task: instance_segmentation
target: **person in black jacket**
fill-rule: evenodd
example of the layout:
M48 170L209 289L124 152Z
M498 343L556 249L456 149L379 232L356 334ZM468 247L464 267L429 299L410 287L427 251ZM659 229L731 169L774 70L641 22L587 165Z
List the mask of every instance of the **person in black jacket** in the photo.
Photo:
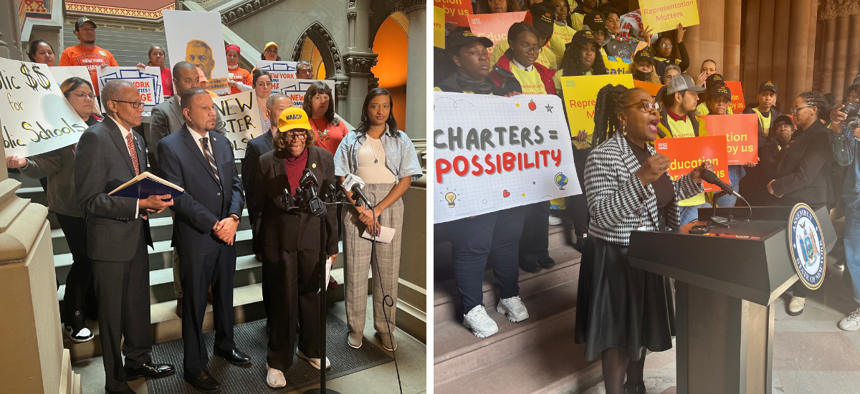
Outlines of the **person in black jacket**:
M686 30L681 24L678 24L674 42L671 36L667 35L661 34L656 45L652 47L654 58L654 62L658 76L662 79L669 65L677 65L683 73L687 70L690 64L690 58L683 42L684 37ZM673 57L673 51L676 46L678 50L678 58Z
M508 95L512 92L498 86L488 77L490 72L490 58L487 48L493 47L493 42L485 37L478 37L470 31L454 32L446 40L446 50L456 66L456 71L438 83L435 90L440 91L498 95L503 96Z
M739 182L741 192L751 206L777 206L782 205L781 200L769 193L766 186L768 182L776 177L776 169L780 152L791 139L795 131L793 120L788 115L782 115L772 120L770 131L767 137L759 143L758 150L759 162L745 168L747 173ZM737 201L736 205L745 205L744 201Z

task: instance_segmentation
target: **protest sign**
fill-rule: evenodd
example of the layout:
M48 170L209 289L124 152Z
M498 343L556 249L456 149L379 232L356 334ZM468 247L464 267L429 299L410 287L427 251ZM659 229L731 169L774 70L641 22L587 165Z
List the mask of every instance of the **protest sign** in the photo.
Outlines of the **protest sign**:
M730 106L732 113L737 114L741 114L745 107L745 101L742 88L741 82L737 81L725 81L726 87L728 87L732 94L732 100Z
M228 72L220 12L200 12L169 10L163 10L164 25L168 48L168 54L171 61L171 67L183 60L189 62L202 70L208 81L208 89L218 94L229 93Z
M48 67L42 64L0 58L0 94L3 98L0 108L0 121L2 121L2 134L6 156L15 155L22 157L27 157L51 151L76 143L88 126L77 114L65 98Z
M706 160L710 160L714 165L714 173L727 184L731 183L728 174L727 144L725 136L699 136L701 137L659 139L654 143L657 153L662 154L671 159L671 164L667 172L673 180L687 174ZM717 191L722 190L717 186L704 181L705 192Z
M603 56L604 64L606 68L607 74L611 75L622 74L630 74L630 70L632 61L631 59L615 57L611 56Z
M445 15L443 7L434 6L434 46L445 50Z
M499 42L507 39L507 33L512 24L523 21L526 13L524 10L520 12L512 12L492 14L483 14L473 15L468 18L470 29L476 36L489 38L493 42L494 46ZM487 48L488 53L492 54L493 47Z
M652 97L656 97L656 96L659 91L664 85L654 83L646 82L642 81L634 80L634 87L644 89L650 93Z
M694 26L700 24L697 5L697 0L639 0L643 26L649 26L654 33L658 33L677 29L679 23L686 27Z
M553 199L581 194L560 99L554 95L522 95L509 98L492 96L456 93L434 92L434 130L433 134L435 187L433 199L435 224Z
M292 80L297 79L297 68L298 62L292 61L278 61L258 60L255 68L269 72L272 82L272 93L279 93L282 83Z
M454 23L455 25L464 27L468 26L468 17L473 14L472 4L471 0L434 0L434 5L444 9L445 17L445 21Z
M218 97L213 99L216 109L225 123L226 135L234 149L235 158L240 159L244 158L247 143L253 138L261 134L270 131L261 129L260 111L257 107L258 104L255 92L252 90L245 92L241 92L236 94Z
M143 71L136 67L107 67L98 69L98 76L99 90L103 89L104 85L109 81L114 80L126 80L134 84L140 92L140 99L144 104L144 112L151 112L154 107L164 101L160 69L157 67L146 67Z
M737 114L733 115L708 115L700 117L704 120L705 128L709 136L726 136L727 143L728 165L743 165L750 162L758 163L758 116L755 114Z
M604 47L607 54L609 56L625 59L632 59L636 51L637 46L635 41L626 40L621 38L611 39Z
M91 83L91 78L88 70L86 66L61 66L57 67L49 67L48 69L53 75L55 80L60 87L64 81L72 77L78 77ZM101 113L100 105L97 100L93 100L94 108L94 112ZM92 87L94 94L97 88L98 87Z
M599 90L608 84L615 85L622 85L630 88L634 87L631 74L618 75L582 76L561 77L561 81L567 114L571 137L576 137L582 130L588 134L586 142L590 143L594 128L594 114L597 95Z
M291 79L289 80L281 80L281 88L278 93L283 94L290 98L293 102L293 106L301 108L303 104L305 93L310 86L315 82L322 82L329 86L332 92L334 92L334 81L330 80L313 80ZM335 102L334 97L330 97L331 102Z

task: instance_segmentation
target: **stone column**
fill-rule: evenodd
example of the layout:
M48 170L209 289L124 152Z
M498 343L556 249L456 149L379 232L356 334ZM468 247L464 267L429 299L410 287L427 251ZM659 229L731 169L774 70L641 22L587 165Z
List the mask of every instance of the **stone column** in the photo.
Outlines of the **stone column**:
M701 63L707 59L711 59L717 62L717 72L723 74L725 70L725 65L723 57L723 51L725 31L725 23L724 18L720 17L711 18L705 23L699 25L700 32L699 39L699 62L693 66L701 67ZM712 15L721 16L725 15L725 1L699 1L700 15ZM695 70L697 76L699 70Z
M370 0L350 0L348 5L349 35L349 45L344 62L346 73L349 78L349 87L346 94L346 111L343 112L348 122L356 126L359 124L364 100L367 94L369 78L373 76L371 69L377 62L377 55L372 52L369 36L370 14Z
M741 60L743 65L741 82L744 89L743 93L745 98L748 102L755 96L757 91L758 55L760 43L758 39L758 35L760 8L761 0L749 0L745 10L746 16L744 28L744 41L747 45L742 49L741 56Z
M825 26L824 47L824 52L822 77L823 81L821 85L822 92L829 92L833 84L833 63L835 56L835 47L834 43L836 35L836 28L834 20L823 21Z
M848 48L849 18L846 16L840 16L835 20L836 24L835 57L833 65L834 69L833 76L833 81L830 92L837 98L841 98L845 86L847 57Z
M847 88L860 71L860 15L853 15L849 17L850 21L849 23L850 27L848 55L849 62L847 67L845 85ZM844 97L837 96L837 101L841 100Z
M808 11L809 7L809 0L791 0L791 16L790 23L791 27L787 32L789 38L787 64L787 90L788 96L784 99L792 99L804 91L806 77L809 25Z
M426 101L427 85L426 54L426 0L402 0L398 6L407 16L409 20L408 45L408 67L406 93L407 98L406 109L405 131L411 139L426 138Z
M791 30L790 20L791 12L791 7L781 2L776 2L780 4L775 8L773 38L772 66L770 75L770 79L777 84L781 92L786 92L781 95L781 103L789 103L794 99L787 90L787 64L788 60L789 34ZM788 104L784 104L783 107L787 108Z
M731 81L736 81L740 80L740 56L741 28L742 12L743 8L741 0L726 0L725 5L724 45L723 50L723 75L726 80Z

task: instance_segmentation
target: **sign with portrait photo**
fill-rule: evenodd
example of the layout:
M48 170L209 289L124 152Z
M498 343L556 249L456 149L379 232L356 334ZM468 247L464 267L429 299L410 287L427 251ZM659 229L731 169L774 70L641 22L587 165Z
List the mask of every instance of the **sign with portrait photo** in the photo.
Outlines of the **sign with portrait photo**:
M163 15L168 54L172 66L181 61L187 61L201 69L208 80L208 89L219 94L229 93L228 73L220 12L201 12L164 10Z

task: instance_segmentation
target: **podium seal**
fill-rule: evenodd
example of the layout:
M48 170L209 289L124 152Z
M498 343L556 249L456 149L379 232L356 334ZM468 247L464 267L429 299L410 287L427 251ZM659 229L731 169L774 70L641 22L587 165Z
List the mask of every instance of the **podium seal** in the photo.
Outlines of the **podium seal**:
M793 265L801 282L808 288L812 290L818 289L823 283L826 266L826 251L823 237L819 222L811 208L807 204L799 203L793 209L790 216L788 228L788 241L790 245L790 254Z

